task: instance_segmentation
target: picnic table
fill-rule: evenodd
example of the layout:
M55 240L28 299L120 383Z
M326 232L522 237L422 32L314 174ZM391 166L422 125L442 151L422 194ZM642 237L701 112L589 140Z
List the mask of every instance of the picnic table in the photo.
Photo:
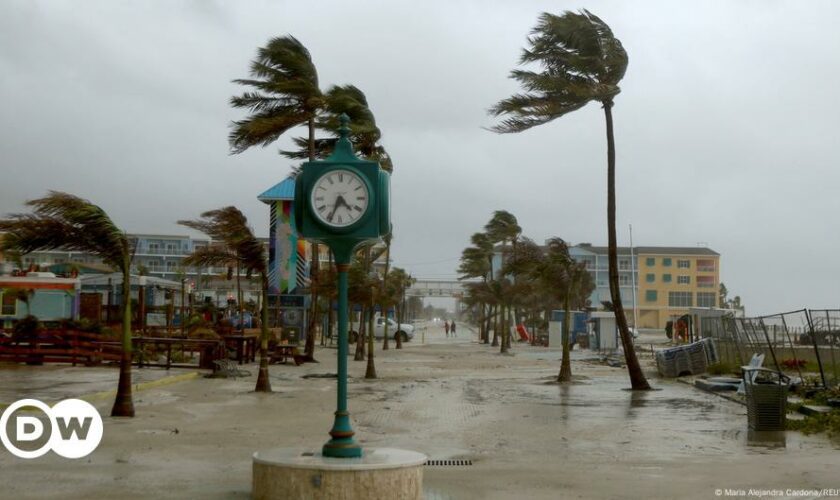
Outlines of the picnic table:
M298 349L298 344L277 344L271 354L269 362L272 363L286 363L288 359L292 359L297 367L298 366L303 363L303 356Z
M237 334L239 335L226 335L222 337L225 341L226 347L235 351L236 354L235 359L240 365L248 362L252 362L256 360L257 341L258 337L251 335Z

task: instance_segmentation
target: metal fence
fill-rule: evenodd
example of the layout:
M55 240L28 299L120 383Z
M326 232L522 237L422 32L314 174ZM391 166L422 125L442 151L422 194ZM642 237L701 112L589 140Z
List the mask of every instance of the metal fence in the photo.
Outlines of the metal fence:
M748 364L754 354L765 354L764 366L775 368L791 377L796 377L807 385L831 387L840 385L840 310L801 309L789 312L750 318L723 317L703 319L702 336L714 338L722 361L731 365L742 366Z

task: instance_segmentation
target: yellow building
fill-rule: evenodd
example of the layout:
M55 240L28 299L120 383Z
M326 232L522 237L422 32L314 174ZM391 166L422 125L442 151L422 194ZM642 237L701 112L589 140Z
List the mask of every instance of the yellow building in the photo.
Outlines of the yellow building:
M638 264L637 273L638 328L664 328L667 321L673 320L688 312L689 308L704 307L719 307L720 263L720 255L711 249L699 247L636 247L635 251Z

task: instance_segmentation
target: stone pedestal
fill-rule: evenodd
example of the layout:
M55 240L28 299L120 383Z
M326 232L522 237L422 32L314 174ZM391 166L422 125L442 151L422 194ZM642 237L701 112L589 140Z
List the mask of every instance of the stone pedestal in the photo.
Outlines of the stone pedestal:
M344 500L363 499L367 500L422 499L422 485L423 467L427 457L419 452L387 448L365 448L361 458L337 458L323 457L319 451L296 448L280 448L254 453L253 458L253 498L258 500L281 499L315 499L319 500L338 499Z

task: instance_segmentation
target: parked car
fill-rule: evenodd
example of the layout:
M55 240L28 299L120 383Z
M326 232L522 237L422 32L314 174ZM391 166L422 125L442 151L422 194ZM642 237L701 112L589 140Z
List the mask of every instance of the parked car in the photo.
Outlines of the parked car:
M402 342L410 341L414 336L414 331L415 327L413 325L401 323L399 324L391 318L387 318L389 335L395 340L400 336ZM383 339L386 319L380 316L376 316L374 322L374 339ZM358 337L358 332L352 329L349 333L349 342L352 343L356 342Z

